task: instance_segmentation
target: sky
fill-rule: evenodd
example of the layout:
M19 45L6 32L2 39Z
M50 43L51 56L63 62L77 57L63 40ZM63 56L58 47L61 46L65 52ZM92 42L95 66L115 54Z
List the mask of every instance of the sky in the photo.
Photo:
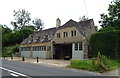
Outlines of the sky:
M56 25L56 19L59 18L60 18L62 26L64 24L71 19L73 19L73 20L78 22L80 17L84 16L84 15L90 19L93 19L96 26L97 24L98 28L100 28L100 24L98 22L100 19L100 14L104 13L107 14L108 12L107 10L111 1L114 1L112 0L1 0L0 3L1 3L0 6L0 24L4 24L8 26L8 27L12 29L13 28L11 24L10 25L11 21L14 21L13 13L14 14L13 10L24 9L32 14L31 15L32 21L35 18L40 18L44 23L45 29L55 27Z

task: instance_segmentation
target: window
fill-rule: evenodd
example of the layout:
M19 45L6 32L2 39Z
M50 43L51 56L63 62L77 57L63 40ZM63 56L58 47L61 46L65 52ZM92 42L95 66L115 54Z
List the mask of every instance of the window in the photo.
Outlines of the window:
M27 51L30 51L30 47L27 47Z
M36 51L36 47L33 47L33 51Z
M43 51L43 46L41 46L41 51Z
M41 47L39 45L38 50L41 51Z
M68 37L68 32L63 32L63 37Z
M46 51L46 46L43 46L43 51Z
M38 45L36 48L36 51L38 51L39 47L38 49Z
M57 38L60 38L60 33L57 33Z
M82 50L82 43L79 43L79 50Z
M72 31L71 32L71 36L76 36L76 30Z
M21 47L21 51L23 51L23 47Z
M75 50L78 50L78 43L75 43Z
M76 50L79 51L77 50L81 51L82 49L82 43L75 43L75 50Z

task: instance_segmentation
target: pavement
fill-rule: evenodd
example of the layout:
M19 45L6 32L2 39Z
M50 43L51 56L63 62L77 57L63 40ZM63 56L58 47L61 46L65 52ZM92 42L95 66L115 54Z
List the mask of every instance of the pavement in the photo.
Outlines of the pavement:
M102 75L109 76L119 76L119 78L120 78L120 68L118 68L118 69L110 71L109 71L102 73Z
M35 58L25 58L25 61L22 61L22 58L20 57L13 57L13 59L10 58L12 57L6 57L5 59L13 61L18 61L25 62L29 63L42 64L51 66L64 67L68 66L70 64L70 60L61 60L47 59L39 59L37 63L37 59ZM3 58L2 57L2 59L3 59Z
M39 62L37 63L37 59L33 58L25 58L25 61L22 61L22 58L20 57L13 57L13 59L10 58L12 57L7 57L4 59L15 61L19 61L23 62L30 63L39 64L37 65L42 64L47 66L51 66L62 67L64 68L70 64L70 60L60 60L46 59L39 59ZM120 69L120 68L115 70L104 72L105 73L100 73L101 75L108 76L120 76L120 71L119 73ZM3 59L3 58L2 57L2 59Z

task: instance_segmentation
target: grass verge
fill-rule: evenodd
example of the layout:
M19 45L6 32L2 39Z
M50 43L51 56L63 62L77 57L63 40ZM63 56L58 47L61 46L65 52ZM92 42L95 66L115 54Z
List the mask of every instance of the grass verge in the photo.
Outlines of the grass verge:
M103 72L113 70L118 68L119 66L120 68L120 60L114 59L116 60L107 60L106 64L105 65L108 69L109 70L105 70L99 66L93 64L92 60L71 60L71 64L67 67L78 69L82 70L80 69L84 70L93 71L102 73Z

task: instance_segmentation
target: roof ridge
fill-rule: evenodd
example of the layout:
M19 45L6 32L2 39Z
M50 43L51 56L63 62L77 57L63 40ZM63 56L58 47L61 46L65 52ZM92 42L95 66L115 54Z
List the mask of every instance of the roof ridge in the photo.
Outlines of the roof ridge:
M87 20L76 22L78 23L87 22L88 21L92 21L94 19L87 19Z

